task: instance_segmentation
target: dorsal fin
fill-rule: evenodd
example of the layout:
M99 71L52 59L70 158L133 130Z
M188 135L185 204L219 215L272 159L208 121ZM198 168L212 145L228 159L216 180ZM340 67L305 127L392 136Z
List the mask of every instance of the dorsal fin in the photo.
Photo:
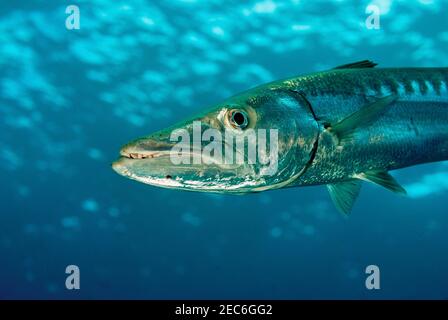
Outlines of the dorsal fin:
M372 61L368 60L363 60L357 62L341 65L334 68L332 69L353 69L368 68L372 68L378 65L378 64Z
M345 215L349 214L357 197L358 197L361 185L361 181L357 180L348 180L350 181L338 182L340 183L327 184L327 188L329 192L331 198L336 207L339 211Z

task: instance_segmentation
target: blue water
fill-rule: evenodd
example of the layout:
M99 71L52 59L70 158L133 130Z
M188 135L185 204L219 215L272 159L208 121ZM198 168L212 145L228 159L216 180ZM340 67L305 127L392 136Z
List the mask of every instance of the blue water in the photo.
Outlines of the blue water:
M160 189L135 182L117 175L109 165L117 157L120 146L132 139L156 131L240 91L268 81L320 70L363 59L371 59L383 66L448 66L448 1L296 1L259 0L251 1L185 0L181 1L105 0L91 1L77 0L80 11L80 30L65 29L67 1L19 1L0 4L0 298L210 298L310 298L448 298L448 213L446 209L448 190L448 163L436 163L397 171L392 174L408 189L409 197L401 197L365 183L350 218L343 218L333 207L325 187L295 188L245 196L224 196ZM81 290L67 290L65 268L73 263L81 269ZM367 290L365 268L373 263L381 270L381 290ZM371 2L381 9L380 29L366 29L366 7Z

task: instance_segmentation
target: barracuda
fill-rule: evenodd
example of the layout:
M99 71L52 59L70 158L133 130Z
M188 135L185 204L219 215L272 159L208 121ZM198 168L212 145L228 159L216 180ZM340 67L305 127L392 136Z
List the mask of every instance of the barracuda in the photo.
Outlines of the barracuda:
M237 95L215 106L209 111L166 129L136 140L124 146L121 151L121 158L113 163L114 170L120 174L132 179L156 186L196 191L245 194L288 187L316 185L326 185L333 201L338 209L345 214L349 213L359 192L362 181L368 181L402 194L407 193L391 175L389 171L428 162L448 160L448 68L375 68L376 63L366 60L337 67L330 70L278 81L263 85ZM213 162L207 165L200 163L174 165L170 159L170 151L177 142L172 139L171 133L182 128L193 135L193 122L200 121L203 134L208 128L223 132L230 129L236 136L245 138L249 129L278 129L278 158L277 171L269 176L261 174L267 163L246 163L231 165ZM192 157L204 149L206 142L189 151ZM267 145L272 149L272 141Z

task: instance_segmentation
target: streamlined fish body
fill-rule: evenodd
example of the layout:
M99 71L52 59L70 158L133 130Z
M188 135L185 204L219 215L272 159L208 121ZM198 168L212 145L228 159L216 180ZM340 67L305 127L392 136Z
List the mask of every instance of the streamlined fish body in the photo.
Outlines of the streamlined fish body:
M197 191L229 193L248 193L288 187L325 184L337 208L344 213L350 212L363 180L372 182L398 193L406 193L388 171L418 164L448 159L448 68L373 68L377 65L367 60L337 67L331 70L269 83L239 94L216 106L210 111L179 124L128 144L121 151L122 158L112 165L117 172L132 179L157 186ZM251 130L268 129L278 129L278 142L276 150L271 140L266 146L277 151L278 156L277 171L269 176L263 174L267 163L248 163L233 165L218 163L172 165L168 155L176 142L171 139L172 132L181 129L192 134L194 121L202 123L201 133L211 128L223 132L228 129L236 136L244 137ZM190 151L192 156L204 148L205 142Z

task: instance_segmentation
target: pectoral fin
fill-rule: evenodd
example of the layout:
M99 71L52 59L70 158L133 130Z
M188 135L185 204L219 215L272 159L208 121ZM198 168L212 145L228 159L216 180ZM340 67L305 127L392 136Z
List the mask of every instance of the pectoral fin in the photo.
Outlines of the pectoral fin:
M383 113L387 106L391 105L395 101L397 97L394 95L390 95L385 97L377 99L376 101L363 107L346 118L337 123L333 125L329 125L325 128L331 132L337 137L339 144L344 142L348 142L353 139L353 136L357 128L367 125L374 121Z
M379 170L377 171L369 171L364 173L358 174L355 177L362 180L371 182L381 186L393 192L402 194L406 195L406 191L388 172Z
M360 190L361 185L361 181L357 180L349 180L349 181L331 184L327 184L328 191L333 202L338 210L345 215L349 214L358 195Z

